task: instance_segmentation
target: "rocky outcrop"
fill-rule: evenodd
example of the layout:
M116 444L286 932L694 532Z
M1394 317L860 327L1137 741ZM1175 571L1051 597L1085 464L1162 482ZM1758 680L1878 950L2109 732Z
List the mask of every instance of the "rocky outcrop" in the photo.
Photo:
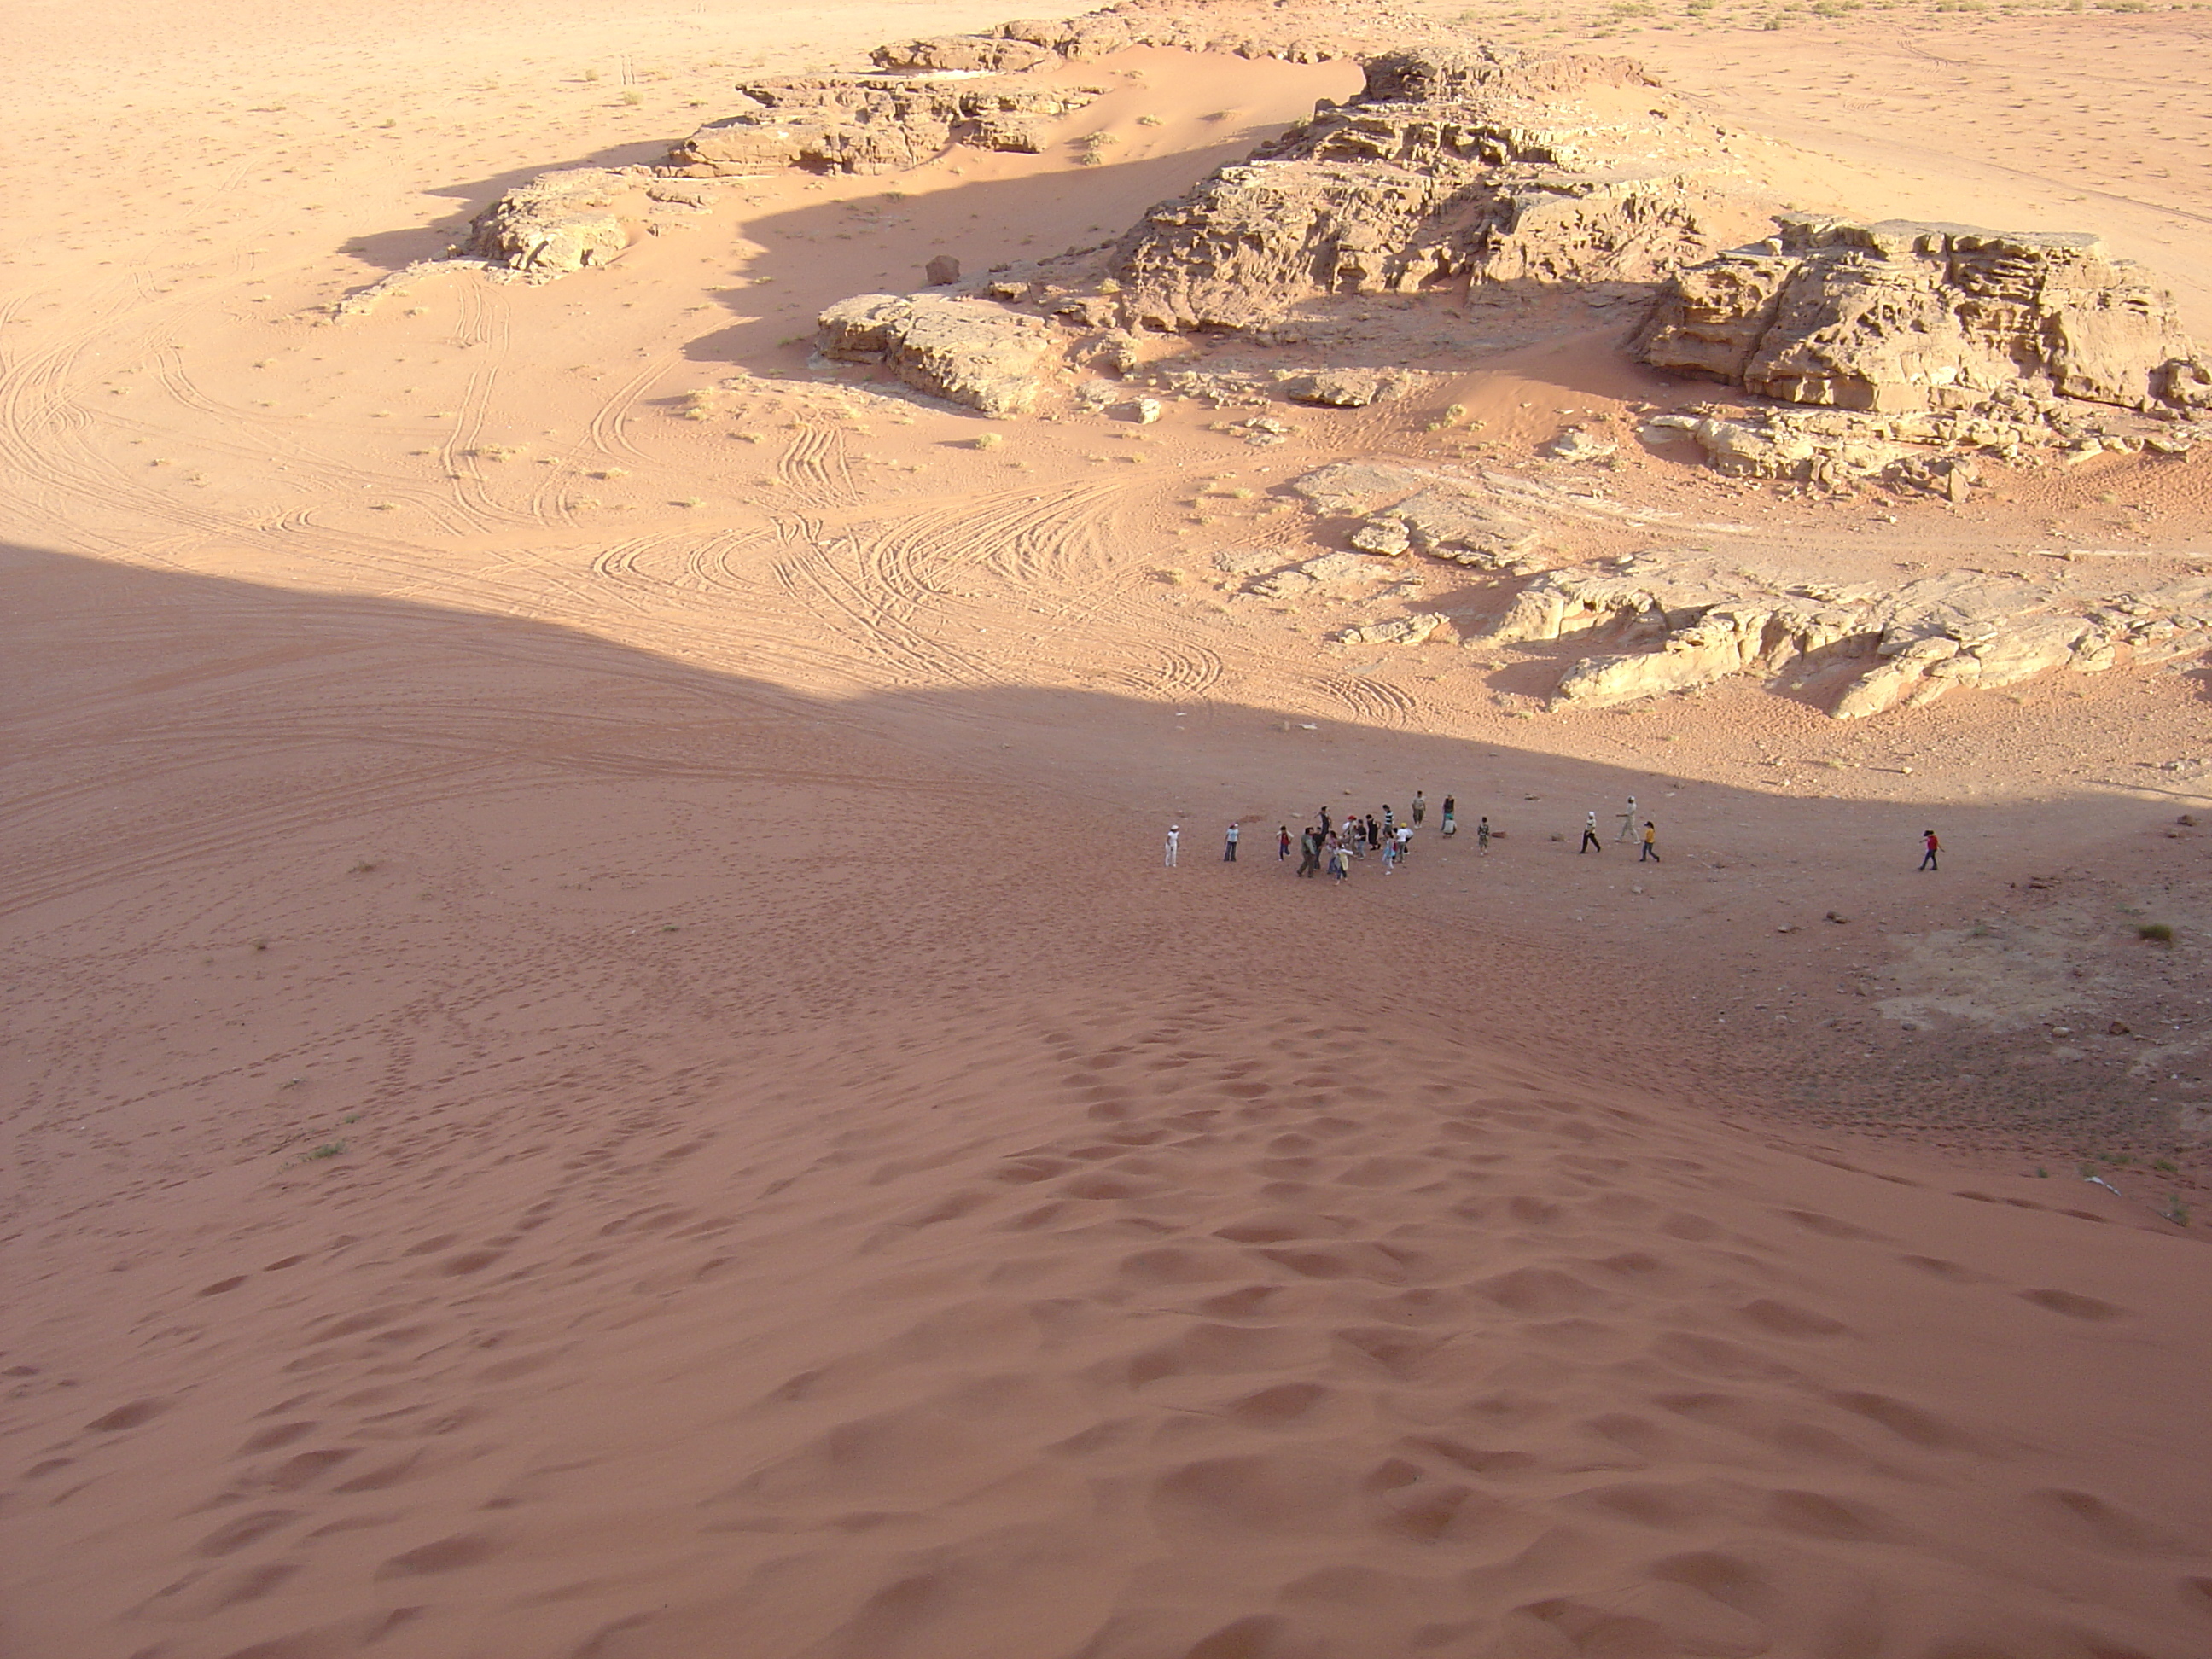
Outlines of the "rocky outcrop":
M1915 410L1894 415L1831 409L1749 407L1720 414L1677 413L1652 416L1638 435L1654 447L1680 438L1693 443L1715 471L1732 477L1789 481L1837 490L1869 481L1905 494L1927 494L1962 501L1982 480L1981 460L2033 465L2084 459L2106 452L2183 455L2212 437L2212 428L2166 413L2156 417L2011 387L1967 410Z
M1360 591L1395 574L1380 561L1344 552L1332 552L1264 575L1249 590L1259 598L1285 603L1313 595L1340 596Z
M1131 1L1072 17L1008 22L975 35L932 37L881 47L872 56L884 68L987 69L1014 66L1019 48L1028 47L1069 62L1091 61L1137 46L1170 47L1302 63L1323 62L1353 54L1361 48L1356 33L1366 20L1328 3L1300 7L1279 0L1265 9L1240 14L1206 7Z
M871 59L883 70L909 73L934 71L1015 73L1059 67L1062 56L1051 48L1021 40L970 34L927 37L880 46L870 53Z
M995 417L1022 413L1031 405L1039 386L1039 371L1055 347L1052 331L1042 321L985 301L937 296L876 294L854 296L828 307L818 318L817 341L823 355L836 361L885 363L903 384Z
M1662 290L1634 348L1646 362L1659 369L1718 379L1778 401L1885 412L1970 405L2021 382L2065 398L2138 408L2164 402L2194 407L2210 377L2180 326L2172 300L2137 264L2112 257L2094 236L1999 233L1963 226L1890 220L1868 226L1802 218L1782 218L1778 234L1680 273Z
M1415 612L1407 616L1358 625L1342 630L1337 637L1340 643L1349 645L1389 645L1418 646L1439 639L1449 640L1453 624L1449 616L1436 612Z
M668 165L691 176L763 173L794 167L825 172L868 175L912 167L959 143L989 149L1035 150L1038 146L1036 124L1079 110L1098 95L1097 88L1055 86L1033 76L929 75L907 76L838 74L772 77L741 84L737 90L745 106L701 129L670 149Z
M1625 59L1473 50L1386 52L1368 60L1364 90L1343 106L1321 106L1311 119L1180 197L1156 206L1115 251L1110 270L1125 316L1142 326L1175 330L1263 327L1301 301L1336 295L1415 292L1446 282L1547 283L1658 279L1765 221L1724 151L1723 135L1658 89L1639 67Z
M1552 707L1594 707L1700 689L1735 675L1796 678L1838 664L1849 669L1829 710L1836 719L1865 718L1904 705L1922 706L1959 687L2001 688L2058 668L2095 672L2123 663L2151 664L2212 648L2212 578L2193 577L2129 594L2088 594L2056 585L1965 569L1920 579L1899 588L1804 583L1701 556L1649 555L1604 567L1583 566L1547 572L1526 586L1480 636L1491 645L1599 638L1616 649L1576 661L1559 678Z
M1277 379L1281 395L1294 402L1320 406L1343 408L1363 407L1401 398L1419 383L1420 376L1407 371L1392 369L1347 368L1285 373Z
M1291 480L1286 488L1319 516L1360 519L1348 538L1360 550L1388 557L1414 554L1480 568L1531 572L1559 520L1638 525L1663 524L1676 515L1613 501L1595 484L1574 490L1502 470L1375 458L1331 464Z
M534 275L554 276L608 261L628 246L629 237L615 205L638 182L624 171L580 169L545 174L505 194L472 220L467 251L494 264Z

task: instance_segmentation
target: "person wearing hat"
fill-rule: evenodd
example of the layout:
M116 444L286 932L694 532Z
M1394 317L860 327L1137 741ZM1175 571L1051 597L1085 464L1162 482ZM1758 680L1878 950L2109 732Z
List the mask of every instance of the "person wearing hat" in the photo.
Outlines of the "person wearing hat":
M1176 867L1179 846L1179 825L1171 825L1165 840L1164 852L1164 866L1170 868Z
M1923 871L1940 872L1938 855L1941 849L1939 838L1932 828L1923 831L1923 857L1918 868Z
M1232 820L1228 824L1226 829L1224 861L1232 862L1237 861L1237 849L1241 834L1238 822Z
M1598 833L1596 813L1592 809L1587 814L1577 855L1593 850L1602 851L1602 844Z

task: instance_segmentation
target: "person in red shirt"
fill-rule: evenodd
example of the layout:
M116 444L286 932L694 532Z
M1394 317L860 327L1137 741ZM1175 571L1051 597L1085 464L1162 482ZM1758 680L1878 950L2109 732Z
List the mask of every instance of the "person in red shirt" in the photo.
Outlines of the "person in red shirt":
M1930 829L1923 831L1923 857L1918 868L1923 871L1939 871L1938 854L1941 849L1939 839L1936 832Z

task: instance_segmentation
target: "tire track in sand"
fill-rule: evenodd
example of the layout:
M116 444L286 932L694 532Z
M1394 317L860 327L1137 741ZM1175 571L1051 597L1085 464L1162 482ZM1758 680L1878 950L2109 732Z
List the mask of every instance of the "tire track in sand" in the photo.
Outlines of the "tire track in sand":
M603 454L650 464L655 460L630 437L627 428L628 417L647 388L681 361L681 353L672 350L658 355L629 379L593 413L587 428L590 441Z
M994 666L938 638L918 617L919 607L913 599L885 588L871 573L878 565L867 547L850 538L823 543L820 520L779 520L777 534L791 550L774 566L776 578L787 593L833 633L860 646L863 653L884 666L902 684L985 685L1004 683ZM854 562L849 570L841 562L840 555Z

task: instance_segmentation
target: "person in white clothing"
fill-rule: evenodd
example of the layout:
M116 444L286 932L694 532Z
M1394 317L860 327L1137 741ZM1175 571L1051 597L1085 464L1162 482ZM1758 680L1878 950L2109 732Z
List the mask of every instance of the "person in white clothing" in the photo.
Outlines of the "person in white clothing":
M1165 840L1164 852L1164 867L1172 868L1176 867L1179 846L1179 825L1171 825Z

